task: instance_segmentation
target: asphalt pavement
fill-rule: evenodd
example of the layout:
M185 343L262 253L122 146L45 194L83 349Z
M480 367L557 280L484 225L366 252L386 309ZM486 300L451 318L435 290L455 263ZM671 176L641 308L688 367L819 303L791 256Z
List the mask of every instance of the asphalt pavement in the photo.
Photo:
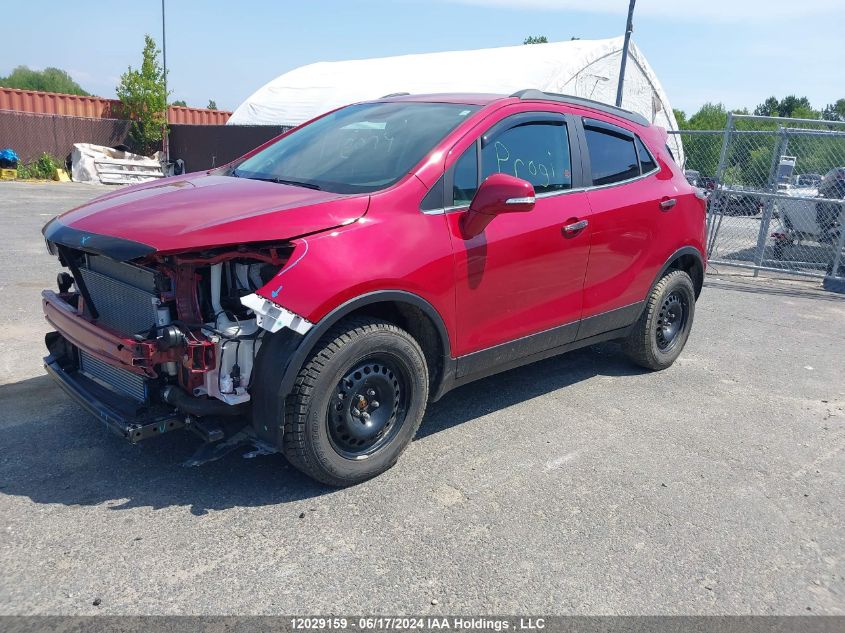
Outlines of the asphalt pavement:
M818 282L750 278L724 267L708 275L687 349L672 369L650 374L627 363L615 344L605 344L495 376L452 392L430 408L416 439L393 470L369 482L343 491L322 487L293 470L279 454L246 459L237 454L195 469L179 466L199 445L192 435L173 433L134 447L110 433L53 385L40 366L46 324L41 314L39 290L54 286L58 265L46 252L39 229L51 216L105 191L103 187L74 184L0 183L0 604L0 614L483 614L845 614L845 297L820 291Z

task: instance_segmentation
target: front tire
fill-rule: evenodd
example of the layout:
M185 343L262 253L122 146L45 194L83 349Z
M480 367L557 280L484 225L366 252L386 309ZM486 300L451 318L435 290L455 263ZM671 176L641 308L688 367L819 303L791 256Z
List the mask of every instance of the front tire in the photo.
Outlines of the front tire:
M359 317L342 320L320 340L299 373L287 402L282 446L284 454L294 467L323 483L339 487L357 484L380 474L393 466L416 433L424 414L428 398L429 376L424 354L413 336L391 323L376 319Z
M695 289L689 276L684 270L672 270L662 277L655 286L647 299L644 311L623 343L623 348L631 360L638 365L653 370L661 370L670 366L680 354L688 338L693 321L695 306Z

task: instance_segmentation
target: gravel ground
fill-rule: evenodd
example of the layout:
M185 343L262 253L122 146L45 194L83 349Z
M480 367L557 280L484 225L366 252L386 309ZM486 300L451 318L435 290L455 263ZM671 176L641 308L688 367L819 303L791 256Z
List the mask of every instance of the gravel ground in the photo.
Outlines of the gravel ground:
M193 436L174 433L135 447L108 432L52 385L41 367L44 324L39 305L39 289L53 285L58 266L46 253L38 230L53 215L105 190L101 187L67 184L0 183L0 316L0 614L470 613L689 614L845 614L845 354L845 302L842 296L820 292L816 283L747 278L722 269L708 276L691 339L679 362L663 373L644 373L624 361L614 344L606 344L490 378L457 390L431 406L418 436L395 468L373 481L341 491L320 487L292 469L277 455L245 459L238 454L193 470L178 465L198 446Z

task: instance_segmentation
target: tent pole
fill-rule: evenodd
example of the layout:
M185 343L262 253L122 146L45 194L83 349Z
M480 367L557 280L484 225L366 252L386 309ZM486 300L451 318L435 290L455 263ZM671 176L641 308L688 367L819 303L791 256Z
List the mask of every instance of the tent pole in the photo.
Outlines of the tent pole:
M631 34L633 29L633 14L636 0L630 0L627 18L626 32L625 32L621 63L615 105L620 108L622 104L623 89L625 73Z

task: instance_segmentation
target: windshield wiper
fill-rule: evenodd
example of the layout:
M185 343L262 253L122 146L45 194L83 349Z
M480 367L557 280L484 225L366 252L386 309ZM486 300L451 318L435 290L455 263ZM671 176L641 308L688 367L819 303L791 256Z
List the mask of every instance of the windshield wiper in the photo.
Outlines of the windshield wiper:
M316 190L321 190L320 186L313 183L301 181L283 179L279 178L271 178L267 180L269 180L276 183L302 187L311 189Z
M247 175L240 173L235 169L230 174L234 177L243 178L262 181L295 186L316 190L321 190L320 186L314 183L309 182L285 179L271 176L254 175Z

